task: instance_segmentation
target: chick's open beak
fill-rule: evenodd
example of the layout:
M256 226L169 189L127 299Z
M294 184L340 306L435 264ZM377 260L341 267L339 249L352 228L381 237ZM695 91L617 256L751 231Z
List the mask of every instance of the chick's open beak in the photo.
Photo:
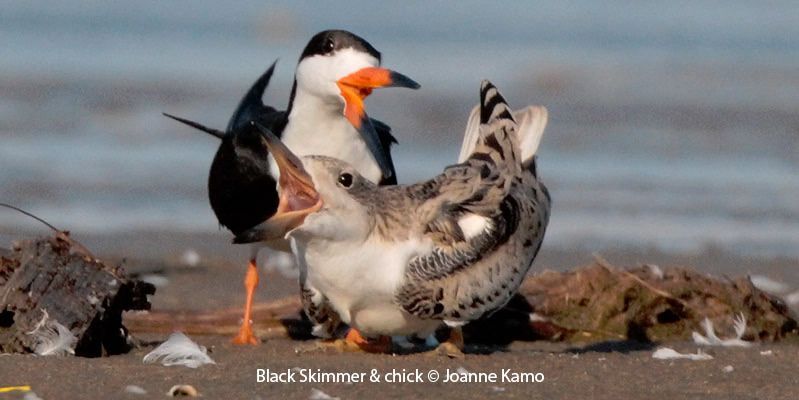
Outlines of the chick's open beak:
M277 163L280 172L279 185L279 204L275 214L266 221L236 236L233 243L246 243L281 239L290 231L303 223L305 218L310 214L319 210L323 204L310 176L305 170L300 159L295 155L269 130L256 122L256 127L261 131L264 142Z

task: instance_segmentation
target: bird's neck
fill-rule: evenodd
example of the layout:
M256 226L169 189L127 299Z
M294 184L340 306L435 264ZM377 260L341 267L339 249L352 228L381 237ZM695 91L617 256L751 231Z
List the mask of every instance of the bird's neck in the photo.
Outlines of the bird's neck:
M298 85L296 79L295 80L292 88L288 110L289 121L293 118L305 118L310 115L319 114L332 118L336 117L343 118L343 99L332 97L323 97L304 89Z
M303 89L301 85L295 85L288 113L288 121L281 138L284 144L299 156L310 155L323 155L346 161L358 170L364 177L373 182L378 182L382 176L382 172L367 147L360 134L344 116L344 104L343 99L336 97L321 97Z

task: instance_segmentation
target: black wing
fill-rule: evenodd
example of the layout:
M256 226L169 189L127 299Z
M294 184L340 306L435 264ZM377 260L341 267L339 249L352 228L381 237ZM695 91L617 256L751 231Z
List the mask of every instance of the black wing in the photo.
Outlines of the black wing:
M387 178L383 177L378 184L382 186L387 185L397 185L397 177L391 153L391 146L398 143L395 137L391 133L391 128L386 124L381 121L374 119L370 119L376 131L383 151L391 167L391 176Z
M267 219L276 211L279 199L276 190L276 182L270 173L268 153L262 142L261 133L250 123L255 120L280 137L288 121L287 113L264 104L262 99L275 67L274 62L253 85L244 96L230 119L225 137L217 152L211 167L208 184L210 202L220 224L237 234L258 224Z

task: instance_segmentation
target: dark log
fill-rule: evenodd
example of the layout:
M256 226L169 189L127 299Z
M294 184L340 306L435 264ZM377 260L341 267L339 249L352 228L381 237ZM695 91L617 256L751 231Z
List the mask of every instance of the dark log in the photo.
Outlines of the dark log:
M66 232L57 232L55 236L20 242L15 245L11 253L0 256L0 352L32 352L36 342L31 334L46 312L49 321L56 321L67 328L78 339L74 354L81 356L96 357L105 354L119 354L129 350L127 331L122 324L122 312L126 310L146 310L151 307L146 295L154 294L155 288L150 284L129 279L121 266L110 266L97 259L81 245L70 238Z

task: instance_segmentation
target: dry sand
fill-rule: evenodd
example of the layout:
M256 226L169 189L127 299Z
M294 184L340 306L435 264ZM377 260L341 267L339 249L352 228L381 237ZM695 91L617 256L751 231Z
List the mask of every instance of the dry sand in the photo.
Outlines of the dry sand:
M96 359L74 358L47 358L28 355L0 355L0 386L31 385L35 394L44 399L165 398L170 387L177 384L193 384L206 399L311 398L314 388L341 399L380 398L620 398L791 399L799 397L799 346L785 343L756 345L750 348L713 348L706 351L715 358L707 361L655 360L651 355L660 344L608 343L589 345L538 342L514 343L505 348L475 348L461 360L423 354L385 355L322 352L298 353L294 350L310 343L283 339L270 340L254 348L229 345L227 337L195 336L197 342L208 347L216 364L193 369L142 364L142 358L164 336L148 334L138 336L149 344L126 355ZM153 272L168 279L153 298L154 308L206 309L239 305L242 300L241 281L244 269L237 260L245 260L246 249L229 246L223 233L198 237L160 234L93 237L76 236L101 256L113 259L127 256L130 272ZM711 251L691 256L673 256L651 251L609 251L602 254L618 265L633 265L639 262L655 262L662 266L687 264L717 275L739 275L746 272L765 273L793 284L798 282L794 260L755 260ZM367 382L373 370L382 375L392 371L421 371L425 383L257 383L257 368L281 371L302 367L325 372L364 372ZM591 253L546 250L533 268L569 269L591 260ZM443 375L446 370L457 371L460 367L470 372L497 373L497 383L430 383L427 375L432 369ZM296 282L273 273L265 273L258 294L260 300L296 293ZM531 383L502 382L502 371L543 373L543 382ZM169 267L187 247L195 247L203 259L197 267ZM667 343L681 352L696 352L696 346L690 343ZM137 385L148 392L144 396L124 392L127 385ZM21 393L0 394L0 398L22 398Z

